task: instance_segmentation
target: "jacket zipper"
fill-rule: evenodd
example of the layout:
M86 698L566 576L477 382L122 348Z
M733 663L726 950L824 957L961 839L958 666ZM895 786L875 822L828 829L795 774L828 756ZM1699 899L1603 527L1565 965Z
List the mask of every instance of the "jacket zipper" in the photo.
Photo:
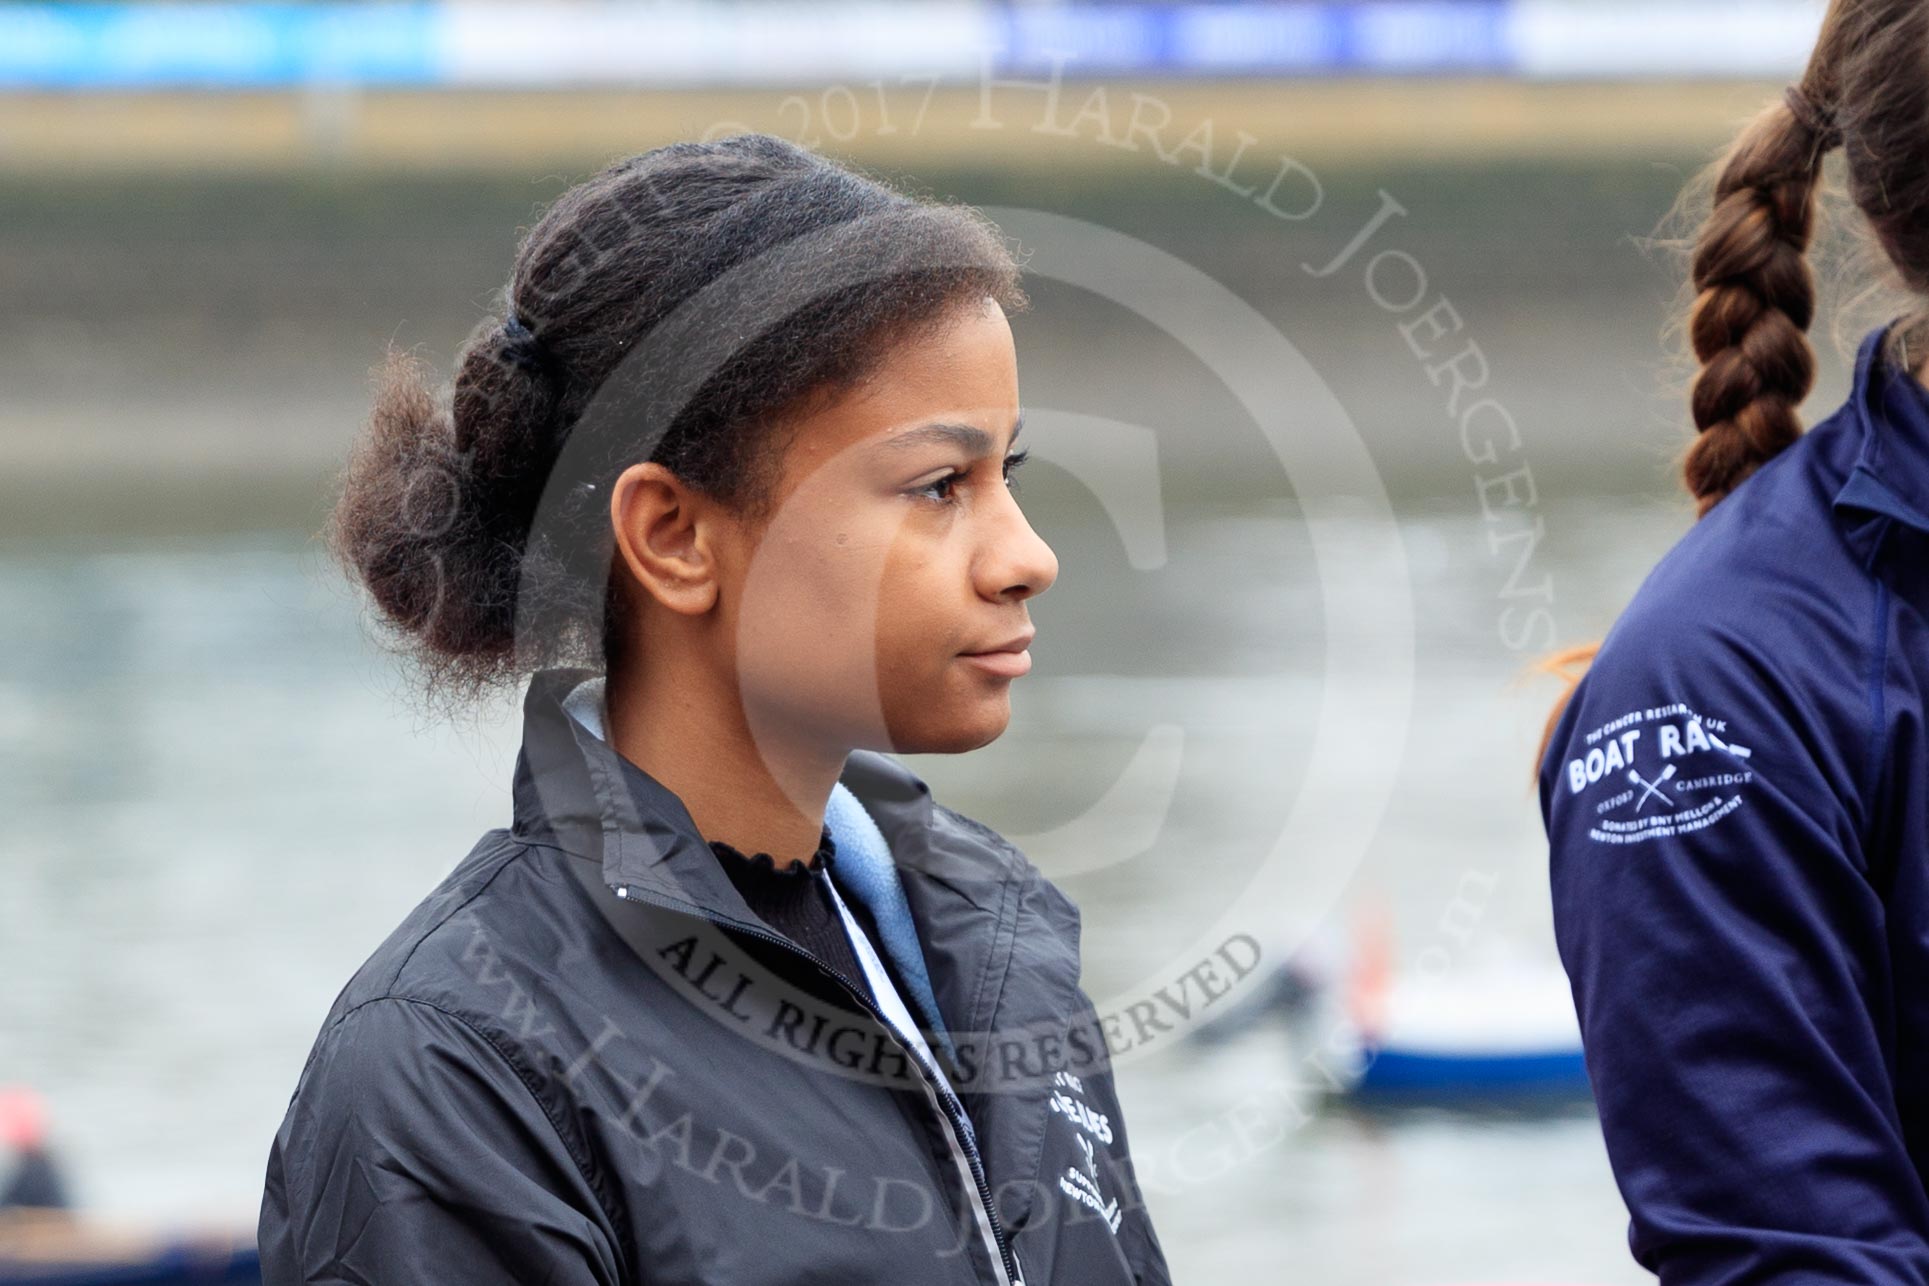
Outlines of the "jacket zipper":
M672 912L691 915L722 928L767 942L811 964L876 1022L913 1065L917 1066L928 1098L938 1107L958 1148L963 1153L991 1239L1008 1286L1025 1286L1015 1255L996 1212L993 1196L975 1141L975 1134L959 1100L944 1086L916 1050L906 1044L880 1010L848 984L829 964L786 938L747 923L707 913L689 904L646 895L628 886L607 885L621 900L646 902Z

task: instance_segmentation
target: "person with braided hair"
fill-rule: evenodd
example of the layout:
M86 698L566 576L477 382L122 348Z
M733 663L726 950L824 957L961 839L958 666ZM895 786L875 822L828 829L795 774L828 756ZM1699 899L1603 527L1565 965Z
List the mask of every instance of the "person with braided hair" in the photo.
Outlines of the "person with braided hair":
M1572 988L1610 1162L1630 1213L1631 1253L1664 1283L1929 1283L1929 532L1929 5L1836 0L1802 80L1760 113L1713 168L1713 205L1694 244L1688 335L1700 366L1690 399L1697 433L1682 468L1699 520L1653 570L1599 646L1554 658L1586 669L1552 715L1538 770L1557 942ZM1814 278L1807 256L1826 157L1840 147L1850 198L1916 303L1861 339L1848 399L1804 433L1799 409L1813 381Z

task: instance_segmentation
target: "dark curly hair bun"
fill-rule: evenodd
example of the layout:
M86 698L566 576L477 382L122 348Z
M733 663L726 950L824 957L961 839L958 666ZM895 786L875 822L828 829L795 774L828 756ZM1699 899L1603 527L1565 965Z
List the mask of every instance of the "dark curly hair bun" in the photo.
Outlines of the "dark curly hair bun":
M500 315L481 322L461 348L451 385L440 389L415 355L391 349L376 372L373 409L347 463L325 535L332 553L367 590L380 618L435 694L467 701L549 665L611 666L630 641L612 578L607 482L640 459L658 460L690 485L751 517L763 513L780 475L785 419L819 396L856 386L888 351L988 297L1013 313L1028 307L1016 261L998 229L971 207L910 195L873 176L767 134L746 133L710 142L675 143L615 162L558 197L520 241ZM850 227L862 235L831 238L804 261L823 281L785 279L785 306L710 327L696 338L716 351L677 350L707 375L661 422L613 397L633 380L624 356L642 351L667 317L733 272L798 239Z

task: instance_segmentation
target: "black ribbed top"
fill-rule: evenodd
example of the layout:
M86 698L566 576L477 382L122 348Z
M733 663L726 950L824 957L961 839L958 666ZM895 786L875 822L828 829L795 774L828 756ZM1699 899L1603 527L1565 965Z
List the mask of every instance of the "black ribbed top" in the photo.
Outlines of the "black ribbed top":
M846 983L875 1005L876 999L866 981L828 883L836 852L828 823L823 828L817 850L806 863L780 867L769 853L748 854L721 840L708 841L728 878L754 913L770 927L834 968Z

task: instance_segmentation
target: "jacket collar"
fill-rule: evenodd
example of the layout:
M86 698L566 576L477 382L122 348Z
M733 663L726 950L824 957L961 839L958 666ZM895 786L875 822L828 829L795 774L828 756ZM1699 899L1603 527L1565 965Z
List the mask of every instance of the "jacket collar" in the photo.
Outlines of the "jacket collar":
M755 918L727 880L680 798L656 779L623 758L566 712L562 702L576 685L595 676L588 668L566 667L537 671L525 693L523 738L512 785L513 834L548 844L599 862L604 882L613 888L632 887L686 907L756 924Z
M1911 373L1885 360L1883 347L1900 321L1899 317L1871 332L1862 341L1856 359L1852 391L1847 410L1860 430L1861 446L1858 459L1834 499L1835 509L1886 516L1918 531L1929 532L1929 391Z
M523 738L513 780L513 833L527 841L547 843L599 863L604 883L704 917L747 927L764 927L732 886L678 795L573 718L563 704L574 688L598 674L580 666L538 670L525 693ZM926 782L887 755L862 749L850 754L839 779L876 822L895 861L918 937L930 962L933 990L946 1026L958 1031L987 1030L993 1015L976 1010L992 1004L1010 962L1020 900L1013 892L1030 870L1023 858L996 834L937 805Z

